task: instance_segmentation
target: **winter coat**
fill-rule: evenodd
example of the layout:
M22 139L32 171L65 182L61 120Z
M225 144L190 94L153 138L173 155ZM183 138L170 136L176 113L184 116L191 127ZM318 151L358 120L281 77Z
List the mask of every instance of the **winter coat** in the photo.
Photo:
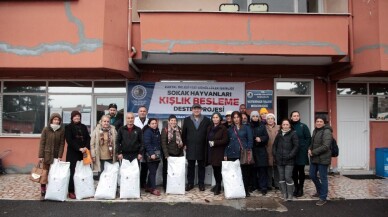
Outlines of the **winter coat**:
M311 143L311 134L309 129L306 124L302 123L299 121L295 122L293 122L292 125L293 128L296 132L298 136L299 146L295 161L295 165L307 165L309 164L308 153L307 155L308 148Z
M261 123L259 126L253 129L253 155L255 162L255 167L263 167L268 166L268 155L266 147L267 147L269 137L266 129L265 125ZM261 142L256 142L256 137L259 137L261 140Z
M235 158L240 159L241 153L240 149L240 144L239 139L240 139L243 149L252 149L253 143L253 133L251 127L248 125L241 125L240 129L238 131L235 125L231 126L233 127L228 128L228 132L229 142L228 146L225 149L224 155L228 158ZM238 135L238 138L235 132L236 131Z
M83 159L83 153L78 149L82 148L86 148L90 150L90 139L91 139L88 131L86 125L79 123L76 124L72 122L73 123L71 123L65 127L65 138L68 145L67 148L67 152L66 159L68 162L75 163Z
M92 157L95 157L95 162L93 162L93 170L96 171L100 172L101 170L100 153L100 149L101 135L102 127L99 123L91 134L91 143L90 141L91 153ZM116 162L116 152L115 148L117 133L115 127L112 125L110 125L110 130L113 147L113 155L112 157L113 163Z
M123 118L122 114L118 114L114 117L111 117L110 121L110 125L113 125L115 127L116 131L123 126Z
M186 159L189 160L205 160L205 148L207 147L206 143L207 129L210 124L210 119L202 115L202 119L199 125L198 129L197 130L192 119L190 118L193 116L189 116L184 119L184 121L182 129L182 139L183 143L186 147Z
M283 136L281 131L278 132L278 134L275 139L273 146L273 153L276 163L276 165L281 166L290 165L294 165L295 163L295 159L298 149L298 137L295 131L291 130L290 130Z
M169 157L170 155L175 156L183 156L183 146L180 148L179 148L177 143L176 142L176 137L174 133L174 135L170 142L168 142L168 129L167 127L163 129L161 133L161 138L163 153L165 157ZM180 127L178 125L177 127L180 134L181 135L182 135L182 131Z
M159 151L161 154L161 139L160 132L158 128L154 129L150 128L147 128L144 132L143 136L143 140L145 149L146 156L145 157L147 158L154 154L155 154L156 151Z
M53 163L54 158L62 157L64 151L65 137L65 130L63 126L62 126L58 129L55 132L49 125L43 129L42 134L41 132L41 137L39 149L39 158L43 158L43 163L48 165ZM54 118L57 117L61 119L61 117L60 116L52 115L49 122L50 124Z
M311 144L309 148L312 152L312 156L310 157L311 163L326 165L329 165L331 162L331 152L332 132L332 128L329 126L325 126L321 128L315 128L313 132L313 135Z
M266 149L267 147L268 159L268 166L274 166L274 159L272 151L273 151L273 144L276 137L279 131L280 127L279 125L275 125L272 127L271 127L268 125L266 125L266 129L269 137L268 143Z
M119 129L117 134L116 145L116 150L118 155L122 154L125 155L135 155L137 156L139 154L143 155L143 149L144 151L143 142L143 135L142 130L138 127L134 125L132 130L131 133L129 133L127 125L125 125Z
M222 166L222 162L224 158L224 154L225 148L228 144L229 141L227 128L223 125L221 124L214 128L214 125L211 124L208 128L207 131L207 148L205 149L206 155L206 165L218 166ZM214 146L210 148L209 141L214 141ZM212 138L209 137L211 133L213 134ZM211 131L213 130L214 132Z

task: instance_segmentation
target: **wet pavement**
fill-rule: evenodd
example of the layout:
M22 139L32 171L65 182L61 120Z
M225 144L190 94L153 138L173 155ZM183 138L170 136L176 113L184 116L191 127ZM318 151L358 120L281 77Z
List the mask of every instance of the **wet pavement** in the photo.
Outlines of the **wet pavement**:
M105 200L111 202L155 202L173 204L184 202L197 204L218 205L228 206L240 210L260 210L283 211L287 211L287 207L283 206L284 203L280 197L280 191L276 190L270 191L264 196L258 191L253 192L251 197L246 199L230 200L224 198L223 191L219 196L214 196L210 190L211 186L207 186L205 191L201 192L197 187L183 195L170 195L166 194L162 191L161 196L155 196L141 191L141 199L121 199L117 197L115 200ZM369 199L388 199L388 179L370 179L358 180L352 179L339 175L329 176L329 200ZM0 200L40 200L40 185L29 180L29 174L9 174L0 176ZM315 188L311 180L306 179L304 191L305 195L293 200L300 201L309 201L319 199L311 196L315 193ZM81 200L84 201L102 201L92 198ZM66 201L79 201L69 199Z

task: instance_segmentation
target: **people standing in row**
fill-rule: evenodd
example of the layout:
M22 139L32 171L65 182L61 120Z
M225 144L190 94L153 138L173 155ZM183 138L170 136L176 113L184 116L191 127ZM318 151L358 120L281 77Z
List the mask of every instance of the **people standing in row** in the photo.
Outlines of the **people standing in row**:
M161 141L160 132L158 126L158 121L154 118L150 118L147 125L143 129L143 139L145 151L146 160L148 169L149 169L148 180L146 184L145 191L157 196L160 196L160 191L156 189L156 173L160 162L161 156Z
M267 179L268 156L267 149L266 149L268 141L268 134L265 125L260 121L260 117L258 111L252 111L250 117L251 122L251 126L253 130L253 156L255 162L253 172L254 170L253 177L254 181L252 187L260 191L263 195L267 195L267 185L268 177Z
M228 144L229 141L227 129L224 125L221 124L222 118L221 114L217 112L212 114L211 119L212 123L208 126L207 131L207 139L208 143L206 151L205 149L207 160L207 164L211 165L213 169L213 173L216 183L216 185L211 189L214 195L219 195L221 191L221 184L222 180L221 169L225 148Z
M303 191L305 179L305 165L309 165L309 161L307 151L309 146L311 142L311 137L310 130L307 125L301 122L300 115L299 111L293 111L290 115L291 124L293 129L296 131L298 138L299 146L295 161L295 164L293 170L293 175L292 175L295 186L295 189L293 195L297 197L303 196Z
M140 106L138 109L138 116L135 118L134 125L142 129L147 125L148 121L148 116L147 118L148 111L146 107L144 106ZM148 166L145 158L142 158L141 161L140 181L140 186L145 189L146 185L148 170ZM144 154L145 153L141 154L144 155Z
M184 154L183 147L184 149L182 138L182 132L181 128L177 125L177 119L175 115L170 115L168 119L168 123L167 127L162 130L161 135L161 140L164 158L163 159L163 187L166 192L167 181L167 177L168 159L170 156L175 157L182 157Z
M183 143L186 147L186 156L188 163L187 179L188 183L186 187L186 191L189 191L194 188L195 171L195 167L196 161L198 166L198 184L200 192L205 190L204 180L205 178L205 150L207 146L206 137L207 133L207 129L210 124L210 119L206 117L201 114L203 108L198 104L194 104L192 107L192 114L184 119L182 130L182 137Z
M56 157L61 161L64 150L65 138L65 129L61 125L62 119L59 113L52 113L49 119L49 126L47 126L42 130L39 148L39 160L43 165L43 169L49 171L50 167ZM41 198L43 201L46 191L46 183L41 183Z
M326 124L326 117L317 117L315 120L315 127L312 138L312 142L308 149L308 154L310 157L310 166L309 175L313 182L316 188L317 193L313 196L319 197L319 201L315 204L319 206L323 205L327 202L328 188L328 168L331 162L331 152L332 132L332 128ZM318 174L319 172L319 178Z
M143 157L143 150L144 152L143 143L143 135L142 130L138 127L134 125L135 118L133 112L128 112L126 116L126 125L123 126L118 130L116 144L117 155L118 160L125 159L131 161L136 159L140 162Z
M292 177L292 173L295 162L295 157L297 153L299 143L298 142L298 137L295 131L291 129L291 125L290 120L286 119L282 121L281 128L275 139L273 146L273 153L279 173L279 185L282 193L283 199L289 201L293 199L294 183Z
M104 166L105 162L113 163L116 162L116 152L115 147L117 134L115 126L110 125L110 115L103 115L100 120L91 134L91 143L90 141L91 154L93 162L93 170L98 172L98 179L104 170Z
M270 113L266 115L266 128L269 138L267 145L268 161L268 183L267 181L268 186L268 190L272 190L272 187L276 188L274 189L279 189L279 173L276 165L275 162L273 154L273 144L278 133L280 128L276 123L276 119L274 114Z
M115 127L116 131L121 127L123 126L123 119L122 115L119 114L117 108L117 104L113 103L112 103L108 105L110 120L110 125L113 125Z
M234 161L241 158L241 152L244 149L252 149L253 143L253 136L251 127L248 125L242 125L242 116L240 112L234 111L232 114L233 126L228 129L229 144L225 149L224 160L230 161ZM246 196L249 197L250 195L249 191L250 177L251 169L252 165L247 165L241 164L241 167L244 185Z
M74 181L73 176L74 178L75 169L77 161L83 160L83 155L86 150L90 149L90 136L86 125L81 123L81 113L78 111L71 111L71 123L65 127L65 136L67 144L68 144L67 149L67 153L66 158L67 162L70 162L70 177L68 190L69 194L69 198L74 199L76 198L74 186Z

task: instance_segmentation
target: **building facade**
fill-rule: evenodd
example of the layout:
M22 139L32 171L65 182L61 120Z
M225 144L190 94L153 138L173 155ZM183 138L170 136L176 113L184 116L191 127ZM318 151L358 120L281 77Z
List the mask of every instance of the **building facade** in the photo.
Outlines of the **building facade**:
M332 160L332 169L344 173L352 172L373 173L375 168L375 148L388 147L388 107L388 28L382 26L387 17L388 2L383 0L370 1L358 0L238 0L223 1L191 0L137 0L7 1L2 0L0 4L0 109L0 153L11 149L11 154L3 158L3 162L8 172L28 172L37 160L40 133L51 113L58 112L63 115L65 124L70 122L70 112L78 109L82 114L82 121L92 130L109 103L116 103L122 113L133 110L130 88L135 83L165 82L174 83L194 82L204 85L225 82L243 84L242 92L248 91L269 93L270 102L265 106L280 119L287 117L292 110L300 111L303 122L313 129L316 114L327 115L340 148L340 156ZM241 103L247 102L247 96L239 99ZM256 110L253 106L249 111Z

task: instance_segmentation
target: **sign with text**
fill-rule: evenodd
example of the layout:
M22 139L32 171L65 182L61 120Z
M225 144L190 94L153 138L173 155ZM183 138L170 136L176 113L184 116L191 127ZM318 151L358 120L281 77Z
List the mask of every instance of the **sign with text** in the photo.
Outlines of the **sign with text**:
M143 82L128 82L128 112L137 112L139 107L143 105L147 107L149 112L148 117L167 118L172 114L176 115L178 118L182 118L192 114L192 108L193 104L200 104L202 107L202 115L210 115L217 111L223 116L227 110L238 110L240 104L244 103L244 98L245 84L241 82L164 82L149 83Z
M246 105L247 109L254 109L258 110L261 108L263 108L272 109L273 105L273 90L247 90L246 93Z

